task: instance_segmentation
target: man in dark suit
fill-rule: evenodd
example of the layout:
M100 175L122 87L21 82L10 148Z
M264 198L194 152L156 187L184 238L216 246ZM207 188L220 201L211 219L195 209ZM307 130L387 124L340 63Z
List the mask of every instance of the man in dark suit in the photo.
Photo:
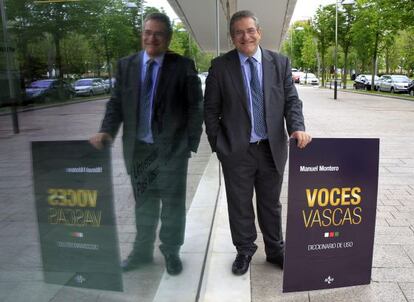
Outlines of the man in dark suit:
M113 141L122 123L123 125L123 151L127 170L130 175L136 203L135 211L137 232L133 250L121 266L126 271L138 268L145 264L152 262L154 245L158 220L162 220L159 236L161 242L160 249L165 258L167 272L173 276L182 272L182 263L178 253L184 239L186 182L188 160L191 151L196 153L202 130L202 96L201 85L194 66L194 62L168 50L172 35L172 28L168 17L160 13L153 13L145 19L142 41L143 51L122 59L118 62L115 89L107 105L100 131L89 140L96 148L103 148L105 144Z
M252 199L255 189L258 220L263 236L267 261L283 268L284 248L281 221L281 205L279 199L287 153L287 137L285 125L290 136L296 139L299 147L304 148L312 139L305 131L302 104L292 81L290 64L286 57L259 47L261 32L256 16L250 11L240 11L233 15L230 22L230 33L235 49L213 60L206 82L205 101L205 118L206 130L211 147L221 162L224 175L232 240L237 250L237 255L232 267L233 274L242 275L248 270L251 259L257 248L254 242L257 237Z

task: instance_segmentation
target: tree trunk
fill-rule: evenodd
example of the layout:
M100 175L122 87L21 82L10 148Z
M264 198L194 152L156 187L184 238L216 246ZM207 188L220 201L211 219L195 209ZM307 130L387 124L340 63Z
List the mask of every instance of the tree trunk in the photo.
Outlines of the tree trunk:
M379 32L377 32L375 37L374 54L373 52L372 63L372 72L371 87L371 91L374 91L375 87L375 83L376 67L377 56L379 39Z
M342 81L343 83L343 89L346 89L347 79L347 70L348 58L348 54L349 50L347 46L344 50L344 60L343 77Z
M325 87L325 75L326 77L325 70L325 55L323 51L321 54L321 61L322 77L322 87Z
M56 34L52 37L54 37L55 48L56 54L56 71L59 79L63 79L63 70L61 53L60 48L60 36L57 34Z

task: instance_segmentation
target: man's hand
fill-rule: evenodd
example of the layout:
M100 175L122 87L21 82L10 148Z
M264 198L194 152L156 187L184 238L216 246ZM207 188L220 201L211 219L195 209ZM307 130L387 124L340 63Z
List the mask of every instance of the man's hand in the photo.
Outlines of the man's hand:
M302 149L303 148L305 148L307 144L311 142L312 138L309 134L303 131L296 131L291 134L291 138L293 138L297 140L297 146Z
M102 150L106 144L112 144L113 140L113 139L110 134L106 133L97 133L89 139L89 142L96 148L100 150Z

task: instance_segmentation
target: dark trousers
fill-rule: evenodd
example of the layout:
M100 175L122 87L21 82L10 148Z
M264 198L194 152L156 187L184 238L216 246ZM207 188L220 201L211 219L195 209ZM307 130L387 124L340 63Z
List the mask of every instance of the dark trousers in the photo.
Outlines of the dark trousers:
M258 144L250 144L246 152L239 156L231 158L222 158L222 165L225 182L231 233L233 242L238 252L244 254L252 256L255 252L257 248L255 242L257 235L255 224L255 215L252 201L254 189L256 193L256 205L259 225L263 235L266 255L271 257L277 255L283 251L284 246L281 222L281 204L279 199L283 177L277 170L274 163L268 142Z
M184 239L186 209L185 208L186 186L187 175L188 157L184 156L169 156L163 153L163 148L155 145L145 144L137 144L134 156L134 162L131 174L131 181L136 202L135 212L137 233L134 245L134 252L145 256L153 253L156 232L159 219L161 222L159 237L161 242L160 249L165 254L174 253L178 253Z

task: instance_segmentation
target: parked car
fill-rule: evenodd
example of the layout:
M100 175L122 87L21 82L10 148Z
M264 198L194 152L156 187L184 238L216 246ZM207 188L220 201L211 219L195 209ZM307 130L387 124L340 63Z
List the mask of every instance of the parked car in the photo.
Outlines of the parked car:
M91 96L105 93L105 85L102 79L98 78L84 78L86 79L81 79L75 82L74 85L76 95L83 96Z
M381 80L379 84L379 91L388 91L392 93L396 93L401 92L407 93L408 91L408 86L411 82L411 81L407 76L403 75L384 75Z
M295 83L299 83L300 81L300 76L304 75L304 72L298 71L292 71L292 78L294 82Z
M371 87L372 75L368 74L360 74L355 78L354 83L353 85L354 89L358 89L371 90ZM374 81L374 90L376 90L377 86L379 83L380 78L377 76L375 76Z
M35 103L47 103L53 100L60 100L71 99L75 94L73 87L68 83L62 80L58 79L47 79L43 80L38 80L31 83L26 87L25 92L25 96L23 102L24 105Z
M104 82L105 86L107 89L107 93L109 93L111 87L111 85L113 89L115 85L115 78L112 78L110 83L110 81L109 77L108 79L105 79Z
M300 76L299 82L300 84L304 84L319 85L319 79L312 73L304 73L304 74Z
M407 89L410 96L414 96L414 80L408 85Z
M379 91L379 87L381 82L384 81L384 76L381 76L377 82L376 80L375 86L375 90Z

